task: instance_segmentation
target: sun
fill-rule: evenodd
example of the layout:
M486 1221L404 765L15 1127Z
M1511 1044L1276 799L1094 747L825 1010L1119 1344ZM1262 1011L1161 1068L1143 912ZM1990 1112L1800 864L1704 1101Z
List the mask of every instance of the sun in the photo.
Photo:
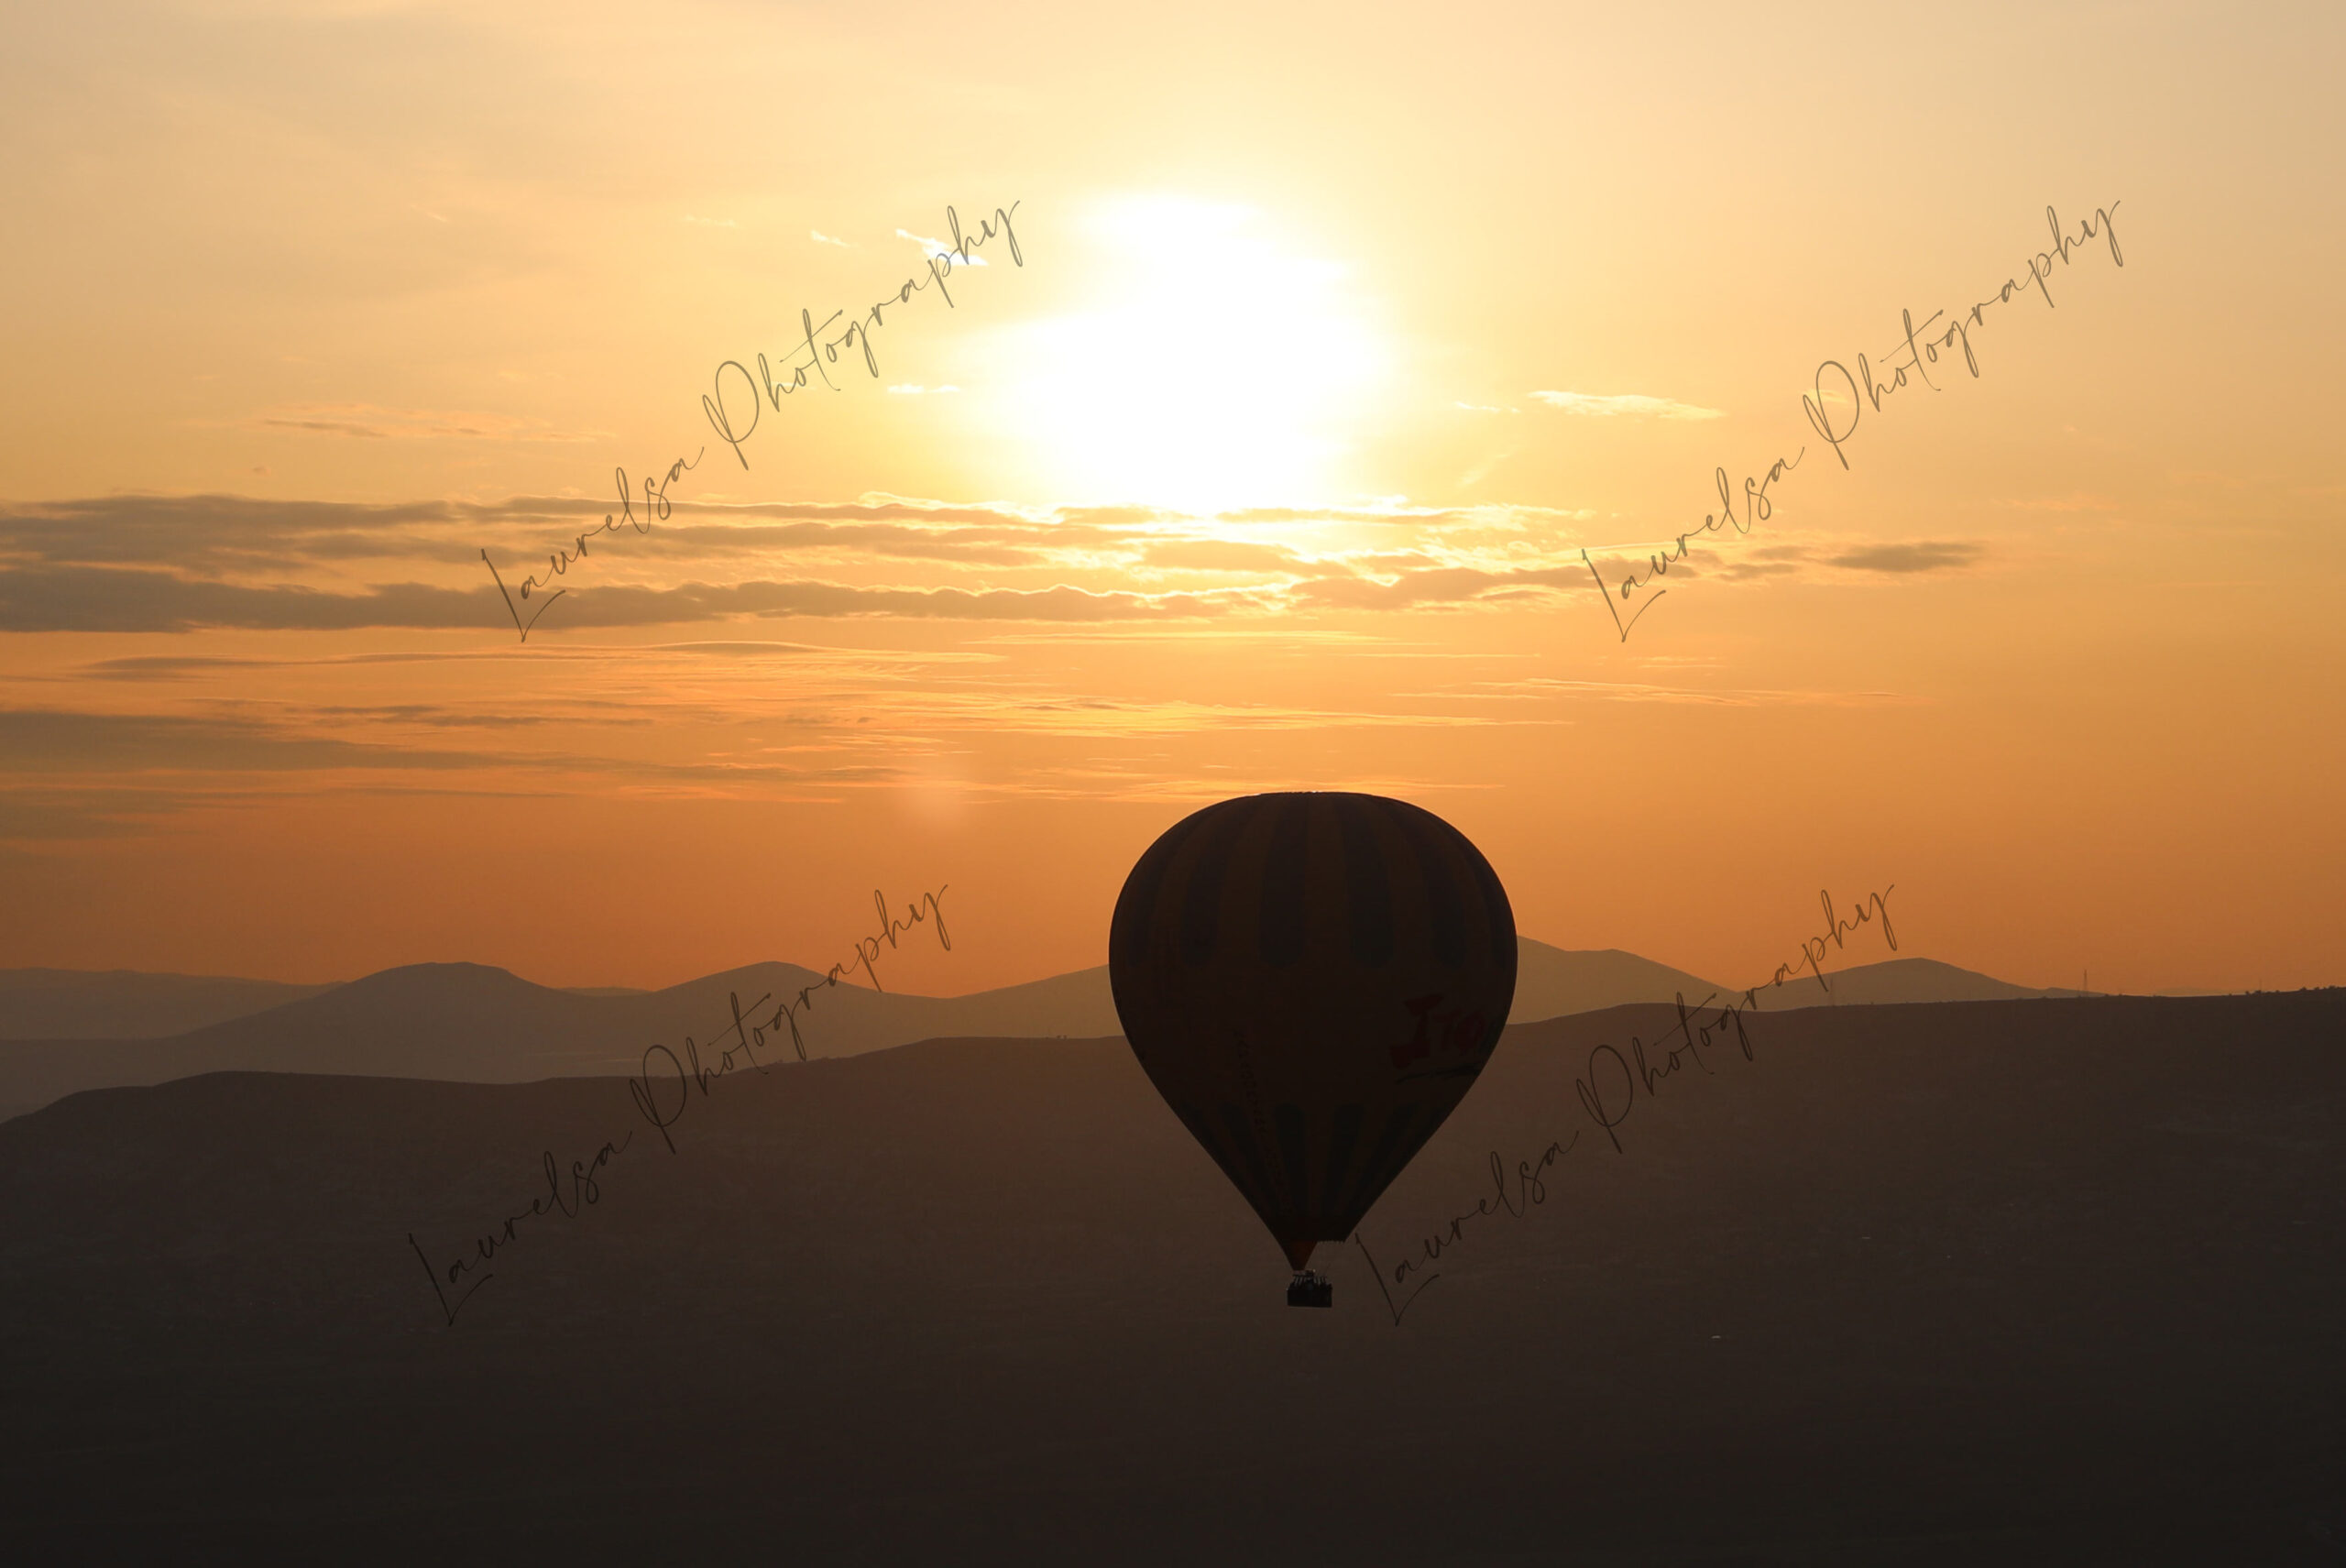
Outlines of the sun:
M1325 504L1338 490L1365 416L1383 392L1392 356L1370 311L1353 295L1349 264L1291 253L1252 208L1159 195L1111 198L1091 209L1081 225L1095 288L1084 309L1017 327L1008 346L1010 433L1029 446L1036 476L1059 499L1082 504L1136 503L1201 513L1247 507Z

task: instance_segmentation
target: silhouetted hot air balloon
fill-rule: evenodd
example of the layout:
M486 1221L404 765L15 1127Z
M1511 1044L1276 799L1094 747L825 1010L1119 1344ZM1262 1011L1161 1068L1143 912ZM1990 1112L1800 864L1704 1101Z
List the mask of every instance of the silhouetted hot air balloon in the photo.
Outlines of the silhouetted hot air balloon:
M1185 817L1146 851L1126 880L1111 923L1110 964L1113 998L1128 1040L1152 1083L1269 1227L1295 1270L1289 1304L1328 1306L1332 1288L1306 1265L1319 1241L1343 1241L1473 1084L1499 1037L1511 1005L1518 957L1511 908L1495 872L1464 835L1431 813L1404 802L1353 793L1284 793L1226 800Z

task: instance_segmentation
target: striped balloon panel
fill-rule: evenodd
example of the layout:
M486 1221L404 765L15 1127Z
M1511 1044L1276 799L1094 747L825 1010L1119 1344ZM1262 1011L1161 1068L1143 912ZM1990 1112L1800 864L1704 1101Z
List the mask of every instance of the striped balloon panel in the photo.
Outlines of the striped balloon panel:
M1499 1036L1512 995L1517 951L1511 911L1496 874L1465 838L1432 814L1401 802L1352 794L1283 794L1222 801L1175 825L1137 862L1119 900L1110 933L1112 983L1128 1041L1159 1091L1292 1255L1347 1234L1472 1084Z

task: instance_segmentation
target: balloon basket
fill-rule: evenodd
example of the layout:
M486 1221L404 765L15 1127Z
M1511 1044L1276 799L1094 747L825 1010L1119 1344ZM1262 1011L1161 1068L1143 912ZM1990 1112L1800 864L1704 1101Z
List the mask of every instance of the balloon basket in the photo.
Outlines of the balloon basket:
M1327 1309L1332 1306L1332 1282L1310 1270L1301 1270L1297 1272L1288 1288L1287 1302L1288 1306Z

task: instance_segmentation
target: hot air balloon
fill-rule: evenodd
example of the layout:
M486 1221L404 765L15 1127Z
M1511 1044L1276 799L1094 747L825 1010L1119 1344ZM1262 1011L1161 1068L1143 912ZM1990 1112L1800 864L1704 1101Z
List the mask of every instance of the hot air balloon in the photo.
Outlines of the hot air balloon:
M1158 1092L1260 1216L1291 1264L1290 1305L1330 1306L1332 1288L1307 1265L1318 1242L1343 1240L1473 1084L1498 1039L1511 1005L1518 957L1511 906L1494 871L1465 837L1433 814L1402 801L1350 793L1277 793L1225 800L1186 817L1159 838L1134 866L1116 904L1110 937L1111 988L1127 1041Z

